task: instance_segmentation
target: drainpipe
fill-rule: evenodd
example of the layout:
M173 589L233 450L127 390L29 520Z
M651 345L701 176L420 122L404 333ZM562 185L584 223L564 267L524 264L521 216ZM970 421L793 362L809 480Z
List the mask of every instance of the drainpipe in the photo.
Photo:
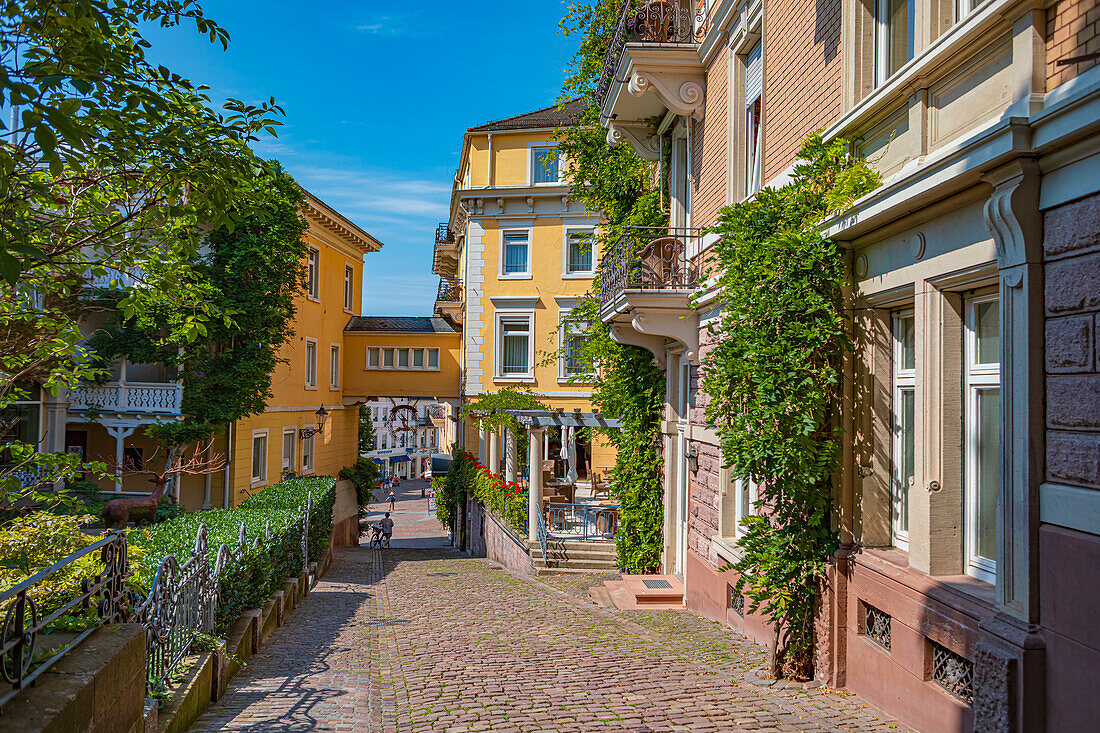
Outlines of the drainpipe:
M492 133L491 131L487 133L488 141L487 175L487 185L490 189L493 185L493 163L492 154L493 150L492 145Z
M226 431L227 440L226 453L226 460L224 474L223 497L223 508L226 509L230 508L230 497L231 479L230 481L233 429L234 423L230 422L227 426Z

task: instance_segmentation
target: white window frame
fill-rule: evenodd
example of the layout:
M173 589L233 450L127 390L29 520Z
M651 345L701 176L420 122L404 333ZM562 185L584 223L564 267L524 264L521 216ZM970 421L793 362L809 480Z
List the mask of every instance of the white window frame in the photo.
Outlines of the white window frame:
M344 311L349 314L353 312L354 304L354 277L355 271L352 265L345 264L344 281Z
M762 55L762 41L757 41L740 60L743 65L744 82L741 95L740 116L744 128L742 150L744 161L744 168L742 172L744 187L744 198L748 198L758 192L762 186L763 172L763 121L762 98L763 87L762 80L759 92L752 99L748 99L748 76L750 72L752 54L759 49ZM750 135L752 124L752 108L758 100L761 107L760 118L757 123L757 133L755 146L750 150ZM762 58L758 63L762 66Z
M250 453L250 485L253 488L267 484L268 465L270 453L269 436L269 432L267 428L252 430L252 435ZM256 452L257 440L262 438L263 454L260 464L260 472L257 476L256 469Z
M396 349L392 347L382 347L381 350L382 359L380 368L384 370L392 370L396 369ZM391 364L387 366L385 362L387 351L390 355L391 359Z
M691 407L690 402L690 361L681 356L678 360L676 377L677 383L676 407L677 417L677 422L684 423L688 422Z
M511 226L501 229L499 239L498 278L502 280L532 279L533 230L533 226ZM526 255L526 270L522 272L510 273L505 273L505 247L507 235L520 234L526 235L527 250Z
M560 186L562 181L561 172L561 164L560 153L556 161L558 169L558 176L556 181L536 183L534 180L534 157L537 150L545 149L557 151L558 145L551 142L537 142L535 143L528 143L527 160L527 181L529 186Z
M567 373L566 368L567 361L565 347L567 336L577 333L583 333L583 330L571 326L569 319L573 307L559 307L558 352L558 382L577 384L585 377L595 377L594 372L573 374Z
M307 297L311 300L319 302L320 282L320 249L310 246L307 252Z
M315 473L316 465L316 435L302 438L301 459L301 474L306 475Z
M562 261L562 279L590 279L594 276L598 255L596 238L597 234L597 227L582 225L564 225L563 230ZM588 241L590 245L590 269L573 271L569 269L569 257L570 237L575 234L588 235Z
M691 190L690 169L692 154L691 148L684 124L679 122L674 130L671 142L672 150L670 155L669 174L670 204L670 227L678 229L691 227ZM682 187L684 195L684 201L677 198Z
M889 0L875 0L874 11L874 75L876 88L885 85L890 78L899 71L901 67L891 73L889 69L889 30L886 18ZM917 53L916 42L916 26L920 22L916 0L907 0L910 18L908 31L913 36L913 54L909 61L916 57Z
M316 339L305 337L305 344L304 364L305 368L305 387L308 391L317 389L318 353L318 343ZM310 355L312 351L312 360Z
M965 303L964 354L966 392L964 414L965 423L964 526L964 545L967 574L989 583L996 583L997 565L996 560L979 556L977 552L978 529L977 525L978 503L977 399L979 391L995 388L1001 392L1000 364L977 364L976 308L980 304L999 301L996 292L968 298ZM1004 338L1003 327L999 327L1000 338ZM1002 410L1004 402L1002 391L1000 403Z
M380 370L382 363L382 347L372 346L366 348L365 370ZM377 356L377 363L373 366L371 365L370 360L372 350Z
M335 343L330 343L330 377L329 390L339 390L341 381L341 373L342 369L341 358L341 348L339 344Z
M912 307L894 312L891 319L891 339L892 347L891 370L891 472L890 476L891 494L891 534L893 545L905 551L909 549L908 520L904 530L901 525L901 513L903 505L904 478L901 474L902 468L900 457L904 449L901 430L902 418L902 397L905 392L912 392L915 400L916 392L916 368L902 369L903 344L900 338L900 322L907 318L913 319L915 329L915 312ZM909 499L911 504L913 498L912 491L915 487L909 486ZM914 329L914 352L916 353L915 331ZM917 461L914 455L914 467Z
M297 432L298 428L295 426L284 426L282 430L282 460L281 464L283 472L289 472L293 473L297 471ZM288 435L291 436L291 451L288 459L286 448L287 444L286 439Z
M495 314L494 344L495 360L494 381L503 382L534 382L534 354L535 313L534 309L498 309ZM503 374L503 327L505 323L513 324L518 323L526 323L528 330L528 348L527 371L523 373L515 373Z
M758 498L758 485L749 478L732 477L732 483L734 507L734 536L740 538L746 534L746 529L741 525L744 519L755 514L755 509ZM742 507L742 499L747 499L747 507Z
M425 370L430 371L440 371L440 348L425 348ZM435 358L435 366L431 366L431 358L434 352Z

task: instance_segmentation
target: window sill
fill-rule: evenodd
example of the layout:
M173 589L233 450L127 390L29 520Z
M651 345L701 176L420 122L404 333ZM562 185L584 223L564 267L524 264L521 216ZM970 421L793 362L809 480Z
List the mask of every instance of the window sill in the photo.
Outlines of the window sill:
M340 390L340 386L338 385L330 385L329 390L331 392L339 392Z
M345 307L343 310L345 314L352 315L354 315L353 310L350 308Z
M498 375L493 377L493 382L508 383L535 383L536 379L532 376L506 376Z
M250 484L250 488L253 489L264 487L267 485L266 479L258 479L252 478Z
M511 275L499 274L498 276L498 280L529 280L534 278L531 274L514 275L516 274Z
M578 381L577 377L566 377L560 376L557 380L558 384L562 386L589 387L593 386L595 382L593 381Z
M308 391L315 391L319 388L315 385L308 385L308 384L304 386L304 389Z
M908 553L893 547L862 548L853 555L852 561L874 572L950 606L967 610L977 618L991 614L996 602L996 586L965 574L941 575L930 575L910 567Z
M307 294L306 299L312 302L320 304L320 300L319 296L315 296Z
M743 552L741 548L736 544L738 538L734 537L724 537L716 535L711 537L710 544L711 551L727 562L734 563L741 559Z
M594 277L595 273L591 271L587 272L562 273L562 279L567 280L590 280Z

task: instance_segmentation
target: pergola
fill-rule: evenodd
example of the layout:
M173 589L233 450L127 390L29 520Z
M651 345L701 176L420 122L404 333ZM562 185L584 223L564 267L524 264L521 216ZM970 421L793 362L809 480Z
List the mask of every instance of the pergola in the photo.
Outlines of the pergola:
M548 427L597 428L618 429L622 426L619 420L605 417L599 413L575 411L571 412L544 410L510 410L506 412L511 415L527 430L529 438L528 460L529 476L528 486L529 506L529 540L538 542L537 523L541 518L540 504L542 493L542 472L538 470L543 454L543 432ZM509 431L506 440L506 480L516 481L516 439ZM490 461L500 462L495 432L490 445Z

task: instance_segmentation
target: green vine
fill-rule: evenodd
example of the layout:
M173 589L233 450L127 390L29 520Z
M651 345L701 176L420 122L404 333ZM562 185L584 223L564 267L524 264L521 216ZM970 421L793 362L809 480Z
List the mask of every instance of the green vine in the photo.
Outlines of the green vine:
M824 142L819 133L805 140L789 186L763 189L751 200L725 208L713 230L720 235L709 264L716 280L723 311L711 330L718 342L706 358L702 387L710 397L705 416L718 432L724 459L735 475L752 479L759 485L758 513L743 520L742 557L730 567L741 573L736 588L748 597L752 611L762 609L776 628L775 674L804 678L812 673L813 621L828 559L838 544L832 520L833 477L839 464L841 433L839 421L842 353L849 347L842 308L843 250L822 236L817 223L877 186L880 178L866 162L849 155L847 141Z

